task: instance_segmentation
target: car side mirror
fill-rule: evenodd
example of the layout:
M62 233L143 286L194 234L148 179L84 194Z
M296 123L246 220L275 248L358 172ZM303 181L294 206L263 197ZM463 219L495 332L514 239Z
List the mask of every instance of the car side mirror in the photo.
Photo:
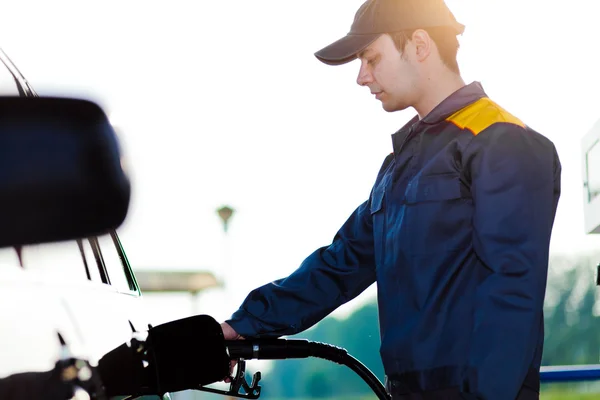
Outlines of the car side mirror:
M122 167L120 150L115 132L103 110L96 103L86 100L51 97L0 97L0 220L2 224L0 231L0 247L67 240L101 234L119 226L125 220L130 200L130 182Z

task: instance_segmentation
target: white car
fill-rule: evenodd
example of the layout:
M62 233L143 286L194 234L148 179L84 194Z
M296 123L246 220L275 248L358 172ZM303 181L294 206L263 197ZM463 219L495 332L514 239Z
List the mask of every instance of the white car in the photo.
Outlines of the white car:
M93 367L103 355L148 328L139 287L115 230L125 217L129 202L129 182L121 168L118 145L114 132L102 110L94 104L83 100L43 99L38 96L4 52L0 51L0 113L0 219L3 225L0 234L0 399L57 399L98 397L92 392L101 390Z

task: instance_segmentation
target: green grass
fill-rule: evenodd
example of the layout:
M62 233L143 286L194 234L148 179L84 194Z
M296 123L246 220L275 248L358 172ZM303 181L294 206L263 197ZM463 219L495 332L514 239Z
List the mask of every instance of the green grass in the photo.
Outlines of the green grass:
M600 392L593 393L589 392L585 393L574 388L570 389L564 387L556 387L544 388L543 386L540 395L540 400L583 400L600 399Z
M596 399L600 398L600 393L585 393L587 394L579 393L555 392L551 393L542 393L540 396L540 400L589 400Z
M565 390L561 389L553 389L549 390L543 390L540 396L540 400L598 400L600 397L600 393L570 393ZM377 400L376 396L348 396L346 397L320 398L317 400ZM294 399L297 400L316 400L313 398L303 398L301 399ZM286 400L284 399L275 399L278 400Z

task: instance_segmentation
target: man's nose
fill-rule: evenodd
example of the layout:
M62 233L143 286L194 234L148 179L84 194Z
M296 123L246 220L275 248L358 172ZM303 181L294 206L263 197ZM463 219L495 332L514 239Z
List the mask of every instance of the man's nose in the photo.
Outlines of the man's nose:
M357 80L357 84L361 86L365 86L372 82L373 81L371 73L365 65L361 65L358 75Z

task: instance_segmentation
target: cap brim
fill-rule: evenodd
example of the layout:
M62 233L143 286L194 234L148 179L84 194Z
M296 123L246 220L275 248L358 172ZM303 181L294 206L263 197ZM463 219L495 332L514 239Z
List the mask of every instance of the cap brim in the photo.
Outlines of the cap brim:
M315 53L316 58L322 62L329 65L341 65L347 63L356 59L358 54L365 49L378 38L381 34L361 35L353 35L349 34Z

